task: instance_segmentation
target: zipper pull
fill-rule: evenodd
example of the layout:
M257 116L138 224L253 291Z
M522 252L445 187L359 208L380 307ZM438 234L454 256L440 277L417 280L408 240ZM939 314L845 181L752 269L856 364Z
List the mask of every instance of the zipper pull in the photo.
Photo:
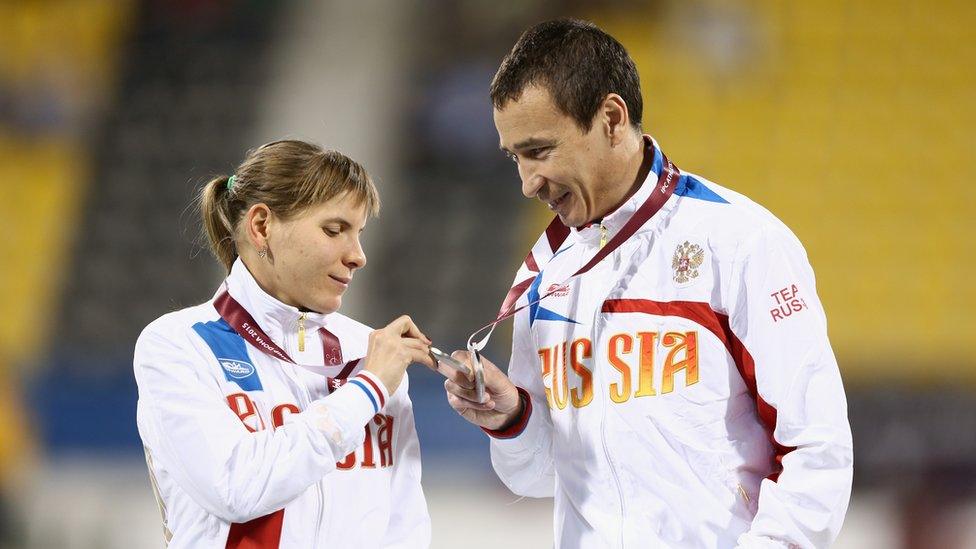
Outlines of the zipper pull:
M608 230L601 222L600 226L600 230L601 234L599 247L602 249L608 242Z
M306 313L301 313L298 320L298 348L299 352L305 352L305 326L304 322L306 317Z
M746 504L750 503L751 499L741 483L737 483L737 490L744 501Z

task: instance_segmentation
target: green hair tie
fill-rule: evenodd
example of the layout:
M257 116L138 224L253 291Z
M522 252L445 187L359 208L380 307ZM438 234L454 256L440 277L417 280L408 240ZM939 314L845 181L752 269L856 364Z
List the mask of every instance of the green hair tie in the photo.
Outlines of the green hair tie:
M230 191L232 190L235 183L235 178L237 177L233 175L228 178L228 180L226 186L227 190Z

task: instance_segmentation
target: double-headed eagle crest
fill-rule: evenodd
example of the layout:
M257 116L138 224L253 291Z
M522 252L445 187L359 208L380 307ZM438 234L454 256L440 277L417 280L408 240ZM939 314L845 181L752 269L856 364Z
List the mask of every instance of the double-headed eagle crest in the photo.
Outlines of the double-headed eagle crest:
M698 268L701 266L704 260L704 252L699 245L686 241L677 247L672 259L673 278L676 283L683 284L699 276Z

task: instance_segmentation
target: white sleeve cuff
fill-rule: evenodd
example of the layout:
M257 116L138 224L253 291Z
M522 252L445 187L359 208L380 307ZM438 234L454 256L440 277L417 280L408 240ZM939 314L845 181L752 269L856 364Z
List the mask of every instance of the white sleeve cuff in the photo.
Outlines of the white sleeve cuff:
M346 385L353 385L360 388L373 405L375 415L384 409L389 399L389 395L385 386L381 380L374 374L364 370L348 380Z

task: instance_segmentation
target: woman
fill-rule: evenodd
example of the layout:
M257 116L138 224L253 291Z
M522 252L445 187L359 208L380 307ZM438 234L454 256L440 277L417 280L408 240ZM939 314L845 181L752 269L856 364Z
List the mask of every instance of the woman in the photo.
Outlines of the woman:
M429 353L430 341L406 315L377 332L336 312L355 272L367 263L359 238L368 217L378 213L378 193L363 167L341 154L299 141L274 141L251 152L233 176L213 179L200 192L201 212L212 250L230 274L209 302L161 316L143 331L135 347L134 366L139 392L137 419L169 547L427 547L431 529L420 482L420 458L405 370L413 361L433 366Z

